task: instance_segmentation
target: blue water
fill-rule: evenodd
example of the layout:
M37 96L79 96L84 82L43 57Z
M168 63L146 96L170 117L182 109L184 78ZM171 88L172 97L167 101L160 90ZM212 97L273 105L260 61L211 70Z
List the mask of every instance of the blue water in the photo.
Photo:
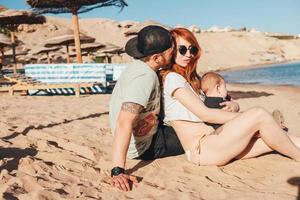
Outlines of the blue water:
M300 87L300 62L295 63L281 64L271 65L260 68L244 70L230 71L220 72L221 75L225 78L226 82L233 83L244 83L253 84L276 85L289 85L296 86Z

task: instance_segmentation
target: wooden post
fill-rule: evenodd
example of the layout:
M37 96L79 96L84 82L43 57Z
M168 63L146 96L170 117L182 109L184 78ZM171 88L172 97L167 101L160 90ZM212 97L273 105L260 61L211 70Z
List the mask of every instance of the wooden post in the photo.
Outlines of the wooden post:
M91 55L89 51L87 56L88 56L89 63L90 62L91 63L92 62L91 59Z
M76 84L74 90L75 88L75 93L76 97L79 97L80 95L80 84Z
M71 63L70 59L69 50L69 46L67 43L66 48L66 53L67 59L67 63Z
M12 45L13 57L13 73L16 74L17 72L17 65L16 56L16 52L15 45L16 47L15 42L15 35L14 31L11 31L11 41Z
M72 15L74 31L75 46L76 50L77 58L77 63L82 63L81 49L80 40L79 26L78 19L77 10L75 9L72 10Z
M12 85L9 89L9 95L12 96L14 95L14 89Z
M49 56L49 52L46 52L47 56L47 60L48 64L51 64Z
M0 74L1 72L3 67L4 59L4 47L1 47L0 50L1 54L0 59Z

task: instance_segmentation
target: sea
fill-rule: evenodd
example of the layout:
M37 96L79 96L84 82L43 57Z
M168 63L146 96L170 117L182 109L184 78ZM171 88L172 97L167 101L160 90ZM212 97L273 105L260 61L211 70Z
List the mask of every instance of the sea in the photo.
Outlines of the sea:
M250 84L273 85L284 85L295 86L300 87L300 62L292 62L294 63L289 63L277 64L269 65L258 68L256 67L252 69L239 70L231 71L225 71L219 73L224 77L226 82L231 83L243 83Z

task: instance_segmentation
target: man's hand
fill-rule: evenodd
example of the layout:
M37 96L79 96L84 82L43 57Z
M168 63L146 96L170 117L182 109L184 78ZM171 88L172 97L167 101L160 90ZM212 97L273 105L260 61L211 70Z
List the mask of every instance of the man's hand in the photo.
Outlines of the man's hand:
M220 103L221 106L225 106L222 108L222 110L230 112L238 112L240 108L239 109L239 104L233 101L228 101Z
M135 185L135 187L137 187L138 181L137 177L135 176L123 174L118 174L120 175L114 176L111 179L111 185L114 187L116 187L121 190L126 191L130 191L131 189L131 184Z
M136 177L127 175L126 176L124 168L126 161L126 154L127 154L130 141L133 130L133 126L136 122L143 108L144 107L136 103L128 102L124 102L119 113L116 124L116 128L114 136L113 145L113 161L112 166L116 166L112 170L115 168L119 168L116 173L112 172L111 185L120 189L124 191L129 191L132 184L136 185L138 181Z

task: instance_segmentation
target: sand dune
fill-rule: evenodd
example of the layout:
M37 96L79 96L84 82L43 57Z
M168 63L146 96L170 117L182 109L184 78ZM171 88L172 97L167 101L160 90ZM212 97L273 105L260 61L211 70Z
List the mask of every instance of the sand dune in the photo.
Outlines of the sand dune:
M284 62L294 60L300 60L300 39L279 39L272 37L265 33L257 31L231 31L229 32L200 32L195 34L202 48L202 56L198 64L198 71L219 70L233 68L238 68L242 66L251 66L271 63ZM147 21L142 23L136 22L125 22L128 24L132 24L132 27L124 26L124 22L120 22L108 19L95 18L93 19L80 19L79 23L81 32L90 36L95 37L97 42L106 43L111 43L123 47L127 41L132 36L126 37L124 33L129 30L141 27L145 24L148 24L152 21ZM17 37L24 42L25 46L33 52L47 40L57 34L61 29L66 28L72 29L72 21L69 19L54 17L47 17L47 23L42 25L35 25L31 26L25 25L19 27L20 31L17 33ZM112 62L128 62L132 59L124 53L122 56L114 56ZM85 56L83 61L87 61L89 58ZM65 52L64 48L59 52ZM156 24L159 22L151 22Z

